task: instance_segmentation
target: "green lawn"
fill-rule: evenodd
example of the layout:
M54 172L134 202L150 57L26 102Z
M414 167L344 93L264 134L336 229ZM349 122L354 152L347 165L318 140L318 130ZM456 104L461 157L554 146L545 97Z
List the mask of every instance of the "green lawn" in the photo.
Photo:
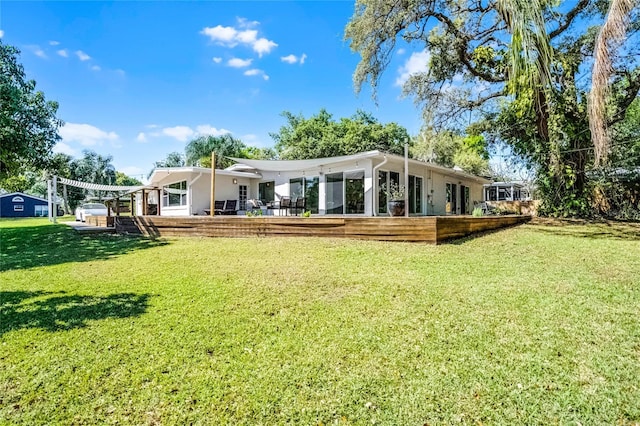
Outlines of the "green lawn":
M190 239L151 240L110 236L79 236L65 226L33 220L0 220L0 423L15 424L285 424L377 424L400 425L447 424L638 424L640 420L640 225L526 225L440 246L311 238Z

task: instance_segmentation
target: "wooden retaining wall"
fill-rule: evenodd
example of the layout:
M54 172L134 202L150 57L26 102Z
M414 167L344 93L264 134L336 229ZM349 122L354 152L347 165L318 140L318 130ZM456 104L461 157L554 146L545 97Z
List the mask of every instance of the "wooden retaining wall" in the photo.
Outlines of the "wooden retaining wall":
M114 216L89 216L85 218L85 223L93 226L106 227L114 227L115 222L114 220Z
M339 237L371 240L423 242L436 244L446 240L484 231L510 226L530 220L529 216L508 216L475 218L466 216L393 218L387 217L314 217L310 218L292 217L244 217L240 216L190 217L138 216L131 217L121 216L115 218L115 226L118 233L138 234L157 237L168 236L239 237L293 236Z

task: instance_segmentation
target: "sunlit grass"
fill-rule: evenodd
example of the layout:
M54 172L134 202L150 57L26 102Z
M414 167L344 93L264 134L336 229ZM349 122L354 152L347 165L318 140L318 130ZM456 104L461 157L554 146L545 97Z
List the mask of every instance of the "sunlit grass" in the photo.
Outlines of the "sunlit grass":
M38 220L0 221L0 310L0 422L34 424L122 423L127 424L431 424L460 422L472 424L632 424L640 420L640 233L637 225L552 226L526 225L443 246L309 238L177 239L158 241L112 236L78 236L65 227Z

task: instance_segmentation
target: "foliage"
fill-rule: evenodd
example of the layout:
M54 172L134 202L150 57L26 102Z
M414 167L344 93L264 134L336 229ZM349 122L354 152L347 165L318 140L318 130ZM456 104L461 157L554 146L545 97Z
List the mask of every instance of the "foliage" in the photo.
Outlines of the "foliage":
M0 179L0 188L1 188L10 193L15 192L25 192L32 187L35 182L35 179L30 179L29 175L25 174L20 174L8 176Z
M154 168L176 167L180 167L185 166L185 160L184 155L178 152L172 152L166 155L168 156L164 160L158 161L154 163Z
M116 170L116 174L115 185L122 186L142 186L143 184L140 180L131 177L122 172Z
M482 217L483 215L483 213L482 208L474 208L472 212L472 216L475 217Z
M606 2L582 0L568 6L562 3L542 1L526 2L504 0L480 6L474 1L448 2L400 2L369 0L357 0L355 13L346 28L346 37L362 58L353 75L357 90L368 80L375 88L388 64L398 39L424 46L428 56L428 71L410 76L404 87L404 93L414 97L417 104L422 106L427 124L442 127L465 128L461 118L478 122L491 143L506 142L526 164L537 172L537 183L543 203L540 213L561 216L589 216L593 210L592 199L593 182L589 179L589 170L594 164L593 148L588 125L586 102L589 81L583 78L590 64L597 28L587 26L584 22L601 23ZM640 33L640 9L634 7L629 21L632 29L625 48L613 62L614 71L611 87L609 126L623 119L640 89L640 45L637 41ZM544 45L547 39L553 51L553 57Z
M26 76L22 65L18 63L18 56L20 52L17 48L4 44L0 39L0 100L1 104L0 115L0 179L16 175L30 168L40 168L46 165L47 161L50 157L52 148L60 138L57 132L58 127L64 123L55 116L59 105L52 101L46 101L43 92L35 90L37 84L32 80L25 80Z
M220 136L201 136L189 142L185 149L186 159L186 165L191 166L211 167L211 156L212 152L216 152L216 168L223 169L233 164L235 162L225 157L242 157L246 147L243 142L229 134L225 134Z
M287 122L278 132L269 134L276 141L275 148L280 158L285 159L307 159L349 155L367 151L376 150L402 155L404 151L404 144L408 139L408 133L404 128L395 123L380 124L372 115L359 110L351 118L342 118L337 122L325 109L321 109L319 113L307 119L301 115L296 116L286 111L281 114Z
M414 139L410 152L413 157L422 161L431 162L450 168L457 166L471 174L480 175L486 175L489 171L489 155L487 142L482 135L474 134L464 136L452 131L437 131L432 127L424 127Z
M392 201L405 201L405 186L399 184L395 182L385 182L381 187L381 189L385 195L387 200Z
M308 218L311 217L311 211L309 210L302 212L302 217Z
M83 236L62 225L47 225L45 220L0 220L0 313L0 390L0 424L374 424L391 425L440 424L632 424L640 419L639 309L640 231L638 225L609 223L580 225L573 223L521 226L450 244L435 246L319 238L188 238L153 240L104 235ZM504 261L517 258L517 275Z

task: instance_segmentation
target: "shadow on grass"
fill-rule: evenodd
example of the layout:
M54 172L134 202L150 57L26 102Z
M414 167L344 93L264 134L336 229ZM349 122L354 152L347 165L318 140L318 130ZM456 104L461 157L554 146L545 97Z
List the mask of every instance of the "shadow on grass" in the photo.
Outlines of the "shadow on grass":
M53 294L45 292L35 292L9 291L0 293L0 336L10 331L29 328L40 329L51 332L85 327L90 320L98 320L110 318L122 318L138 316L146 312L150 295L146 294L121 293L104 296L85 296L60 294L42 300L41 297ZM38 298L37 300L28 300Z
M80 235L65 225L44 224L39 226L3 226L0 230L0 272L9 270L22 269L59 264L69 262L78 262L105 259L137 250L146 249L167 244L165 241L138 237L131 237L107 234Z
M640 223L626 222L591 222L583 220L537 218L530 224L536 231L555 235L594 239L614 239L621 240L640 241Z

